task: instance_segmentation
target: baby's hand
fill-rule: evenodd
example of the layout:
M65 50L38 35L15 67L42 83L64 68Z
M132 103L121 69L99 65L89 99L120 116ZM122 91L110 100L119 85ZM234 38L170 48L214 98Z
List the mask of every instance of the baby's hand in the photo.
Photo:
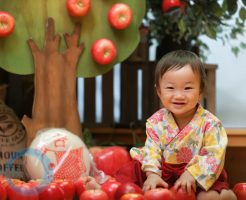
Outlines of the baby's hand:
M185 191L189 194L191 194L193 188L194 191L196 191L196 183L194 177L187 171L185 171L175 183L174 185L174 189L177 190L180 186L184 192Z
M100 189L100 185L97 183L96 179L90 176L86 176L88 177L84 177L82 178L84 183L85 187L86 190L95 189Z
M145 182L144 183L143 187L143 191L145 191L153 189L157 187L158 186L166 188L168 187L168 184L157 174L153 173L149 173L147 176L147 178Z

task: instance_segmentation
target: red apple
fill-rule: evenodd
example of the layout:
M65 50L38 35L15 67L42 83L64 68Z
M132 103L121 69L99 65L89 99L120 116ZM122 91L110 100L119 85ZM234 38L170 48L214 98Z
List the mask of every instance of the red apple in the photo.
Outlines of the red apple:
M234 185L233 190L233 191L236 195L238 200L245 200L246 198L246 183L238 183Z
M36 189L30 185L24 182L16 183L13 182L6 187L7 189L8 200L38 200L39 198L39 197L38 193Z
M40 189L39 194L39 200L64 200L64 193L62 189L57 185L55 183L51 183L47 185Z
M56 180L54 183L63 190L64 196L64 200L73 200L73 199L75 195L75 187L72 181L68 180L64 179L66 180Z
M6 200L7 198L7 192L4 186L0 184L0 200Z
M32 180L32 179L28 181L27 184L31 186L29 187L39 187L42 183L43 180L42 179L38 179Z
M91 7L91 0L68 0L66 1L66 5L69 15L70 15L74 17L81 17L86 15L89 11Z
M101 190L105 191L107 194L109 198L109 200L113 200L115 199L115 195L116 191L121 184L120 182L110 180L108 181L107 181L101 185Z
M144 198L143 194L133 193L126 193L128 194L124 194L120 199L121 200L144 200Z
M170 10L174 8L175 8L179 7L178 8L182 7L182 2L179 0L162 0L162 9L164 12L168 12Z
M121 197L125 194L130 193L134 193L143 194L142 189L137 185L133 183L127 182L129 183L123 183L119 186L117 190L116 189L115 198L116 200L120 200Z
M98 169L103 171L107 174L111 176L113 176L118 169L131 160L131 158L128 152L125 148L118 146L110 146L112 147L107 147L100 151L94 154L94 162L95 162Z
M11 34L14 30L15 24L15 20L13 16L9 13L8 12L0 11L0 37L5 37Z
M7 178L5 176L1 175L0 176L0 182L4 180L4 182Z
M109 64L115 60L117 52L116 47L116 45L110 40L105 38L101 38L103 39L96 40L92 46L91 51L92 56L95 61L99 64L104 65Z
M76 196L79 197L80 197L81 194L85 191L85 187L84 180L81 178L79 179L74 183Z
M185 190L184 192L182 188L178 188L178 190L175 190L173 186L170 190L171 191L173 192L175 199L176 200L194 200L196 199L195 192L192 190L191 194L188 194Z
M128 27L132 21L132 18L133 16L131 8L126 4L124 3L115 3L110 9L108 13L108 20L111 26L116 29L124 29Z
M8 178L4 177L5 176L0 176L0 185L4 187L5 189L8 184Z
M102 190L97 189L95 190L87 190L83 192L80 196L80 200L109 200L109 199L106 193Z
M159 200L177 200L174 197L173 193L169 190L164 188L154 188L156 189L149 190L144 193L145 200L154 200L152 199Z

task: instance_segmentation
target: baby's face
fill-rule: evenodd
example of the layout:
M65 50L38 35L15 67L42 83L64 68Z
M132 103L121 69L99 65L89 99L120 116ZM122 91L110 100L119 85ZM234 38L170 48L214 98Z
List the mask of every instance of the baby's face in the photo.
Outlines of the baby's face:
M161 78L159 82L159 88L157 91L159 97L164 107L171 111L176 118L183 117L188 115L193 116L195 112L196 106L200 99L200 77L198 73L193 72L190 65L186 65L180 69L172 69L166 72Z

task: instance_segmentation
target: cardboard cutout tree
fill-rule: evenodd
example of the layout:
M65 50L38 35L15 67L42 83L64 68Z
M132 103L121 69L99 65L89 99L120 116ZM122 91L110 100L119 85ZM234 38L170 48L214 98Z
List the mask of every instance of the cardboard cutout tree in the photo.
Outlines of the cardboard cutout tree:
M66 0L27 0L23 1L17 0L0 0L0 11L5 11L10 13L15 19L15 28L13 33L7 37L0 38L0 66L10 72L20 74L30 74L35 73L35 89L32 119L25 116L22 121L27 131L29 145L37 131L44 128L55 127L62 127L67 129L77 135L82 134L77 107L76 94L76 76L87 77L91 77L105 73L113 68L115 64L120 62L127 58L135 49L139 41L139 27L145 12L145 0L91 0L91 7L87 15L80 17L71 17L66 8ZM112 63L105 65L96 64L91 55L91 48L93 43L100 38L108 38L116 44L117 52L117 57ZM131 9L133 14L133 18L130 26L123 30L116 30L108 23L108 11L115 3L126 3ZM63 39L60 35L66 33ZM74 31L71 35L67 34Z

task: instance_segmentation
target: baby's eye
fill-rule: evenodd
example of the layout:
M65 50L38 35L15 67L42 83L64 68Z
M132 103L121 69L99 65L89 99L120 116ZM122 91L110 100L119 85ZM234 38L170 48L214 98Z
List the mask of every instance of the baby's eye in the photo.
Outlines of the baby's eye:
M185 87L185 90L191 90L193 88L191 87Z
M175 88L172 88L174 87L169 86L165 88L168 89L170 90Z

